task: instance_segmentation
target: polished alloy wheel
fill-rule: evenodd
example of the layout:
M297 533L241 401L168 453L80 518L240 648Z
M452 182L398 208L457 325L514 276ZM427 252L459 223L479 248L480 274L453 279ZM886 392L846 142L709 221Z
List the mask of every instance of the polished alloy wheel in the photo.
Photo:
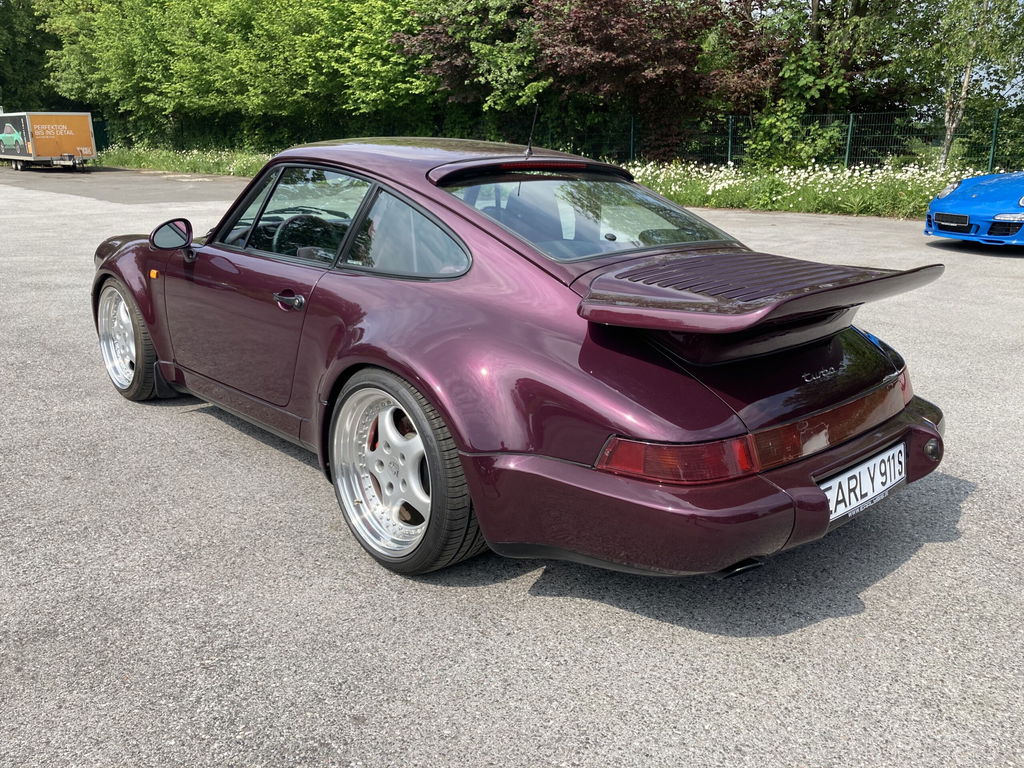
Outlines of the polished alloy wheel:
M127 390L133 383L136 371L136 351L135 330L129 306L120 291L114 285L107 285L101 292L97 315L100 347L109 377L119 390Z
M410 417L394 397L379 388L367 387L353 391L343 403L334 429L332 451L332 472L340 500L352 527L365 544L386 557L402 557L412 552L420 543L427 529L431 511L430 478L424 442Z

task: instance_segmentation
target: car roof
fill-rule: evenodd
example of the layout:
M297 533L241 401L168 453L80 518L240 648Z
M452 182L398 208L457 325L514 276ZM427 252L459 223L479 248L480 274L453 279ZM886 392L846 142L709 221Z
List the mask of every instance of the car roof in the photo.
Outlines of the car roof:
M626 178L632 178L627 172L614 166L567 153L536 147L531 148L529 154L525 145L447 138L409 137L368 137L324 141L292 147L276 156L275 160L309 160L326 162L378 174L398 183L420 189L433 187L447 174L440 169L449 165L454 172L478 165L485 166L498 162L537 163L547 159L584 163L590 168L613 172Z

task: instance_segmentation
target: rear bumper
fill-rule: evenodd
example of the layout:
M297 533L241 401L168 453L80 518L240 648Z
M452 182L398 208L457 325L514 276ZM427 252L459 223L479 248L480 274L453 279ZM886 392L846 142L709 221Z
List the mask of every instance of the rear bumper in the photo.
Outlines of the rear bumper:
M924 445L932 439L942 440L943 416L937 407L917 397L898 415L869 432L825 452L763 474L709 486L681 487L636 480L549 458L526 455L469 455L462 457L482 530L492 549L507 556L565 559L624 571L681 575L717 572L748 558L761 558L819 538L846 521L845 517L830 523L828 502L816 482L846 469L902 440L907 444L907 483L928 475L940 463L925 456Z

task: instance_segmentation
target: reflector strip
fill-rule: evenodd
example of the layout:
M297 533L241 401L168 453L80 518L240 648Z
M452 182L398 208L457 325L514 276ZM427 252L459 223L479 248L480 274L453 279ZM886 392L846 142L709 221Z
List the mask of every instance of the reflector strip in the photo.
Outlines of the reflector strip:
M690 444L651 443L613 436L605 446L596 464L597 469L665 483L688 485L704 484L738 478L773 468L821 452L867 431L900 413L914 396L906 368L895 379L864 396L798 421L719 441Z
M754 450L761 470L773 468L816 453L843 442L878 425L900 413L913 396L908 373L906 367L897 377L886 385L862 397L826 411L808 417L799 421L753 433Z

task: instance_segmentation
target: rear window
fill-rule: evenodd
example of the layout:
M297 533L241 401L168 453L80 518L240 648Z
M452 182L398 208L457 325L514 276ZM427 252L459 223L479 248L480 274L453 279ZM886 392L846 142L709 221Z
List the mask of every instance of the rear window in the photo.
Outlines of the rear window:
M446 188L448 192L524 239L551 258L560 261L571 261L610 253L686 243L728 240L732 238L698 217L659 198L638 185L615 177L592 173L517 172L468 179Z

